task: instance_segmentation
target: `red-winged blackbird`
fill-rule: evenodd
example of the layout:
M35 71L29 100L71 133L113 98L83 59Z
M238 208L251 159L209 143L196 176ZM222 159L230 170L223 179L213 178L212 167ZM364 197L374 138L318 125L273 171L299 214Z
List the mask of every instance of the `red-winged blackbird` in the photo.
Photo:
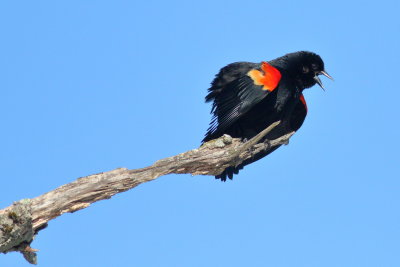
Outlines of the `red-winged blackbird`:
M250 139L274 122L281 120L281 123L268 134L260 142L266 139L275 139L293 131L297 131L302 125L307 113L307 106L302 91L317 84L323 88L322 82L317 75L323 75L331 79L324 68L324 63L319 55L311 52L300 51L300 52L291 53L268 62L255 63L245 62L238 62L230 64L221 69L214 79L206 97L206 102L213 101L212 110L213 117L203 142L217 138L225 134L246 140ZM274 148L264 151L245 161L237 167L230 167L215 177L225 182L228 176L232 180L233 174L237 174L244 166L260 159L272 152L279 147Z

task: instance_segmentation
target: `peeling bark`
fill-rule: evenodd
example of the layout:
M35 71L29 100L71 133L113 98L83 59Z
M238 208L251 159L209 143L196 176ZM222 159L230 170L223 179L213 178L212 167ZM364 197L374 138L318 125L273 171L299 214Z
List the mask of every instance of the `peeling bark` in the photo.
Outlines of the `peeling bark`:
M226 135L206 143L199 148L157 161L152 165L144 168L130 170L125 168L121 168L80 178L70 183L35 198L21 200L0 211L0 253L7 253L13 251L19 251L31 264L36 264L36 250L31 248L30 244L37 233L46 227L49 221L65 213L71 213L86 208L96 201L107 199L118 193L126 191L142 183L153 180L161 176L169 174L218 175L226 168L230 166L236 166L261 151L276 146L286 144L294 132L273 140L258 143L264 136L280 123L276 122L247 142L243 143L240 139L236 139Z

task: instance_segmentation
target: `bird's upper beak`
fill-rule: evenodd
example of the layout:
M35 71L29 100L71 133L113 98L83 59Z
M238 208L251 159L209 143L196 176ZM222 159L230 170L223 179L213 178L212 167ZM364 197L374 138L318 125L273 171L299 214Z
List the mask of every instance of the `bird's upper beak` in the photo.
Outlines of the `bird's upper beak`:
M319 73L314 76L314 79L319 86L324 90L324 87L319 77L318 76L318 75L322 75L321 74L332 80L334 79L325 71L320 71Z

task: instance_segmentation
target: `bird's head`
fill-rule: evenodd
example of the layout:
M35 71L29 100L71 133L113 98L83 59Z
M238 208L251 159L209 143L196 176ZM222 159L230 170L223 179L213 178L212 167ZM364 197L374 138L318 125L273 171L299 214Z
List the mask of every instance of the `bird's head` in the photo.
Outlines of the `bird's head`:
M326 72L324 67L324 63L320 56L311 52L301 51L299 52L291 53L284 56L280 59L283 64L285 69L295 78L298 86L302 89L310 88L317 83L322 89L324 89L323 85L318 75L323 75L333 80L333 78Z

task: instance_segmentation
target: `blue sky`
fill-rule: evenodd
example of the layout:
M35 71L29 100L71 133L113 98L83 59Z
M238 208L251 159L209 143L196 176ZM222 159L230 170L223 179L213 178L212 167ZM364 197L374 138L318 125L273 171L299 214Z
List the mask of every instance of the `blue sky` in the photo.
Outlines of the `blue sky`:
M203 100L210 82L221 67L232 62L269 60L289 52L308 50L320 54L335 82L324 79L326 93L316 87L305 92L309 111L305 123L289 144L262 160L245 168L233 181L222 183L209 176L170 175L145 184L71 215L66 214L51 222L46 230L42 230L31 246L39 249L39 266L192 266L356 267L400 266L400 205L399 114L399 70L400 22L398 18L399 2L331 1L170 1L20 1L1 1L0 6L1 41L0 46L0 89L2 122L0 160L2 179L0 207L6 207L16 200L37 196L80 177L120 167L137 168L147 166L156 160L197 147L208 126L210 106ZM29 266L19 254L0 255L0 266L10 267Z

